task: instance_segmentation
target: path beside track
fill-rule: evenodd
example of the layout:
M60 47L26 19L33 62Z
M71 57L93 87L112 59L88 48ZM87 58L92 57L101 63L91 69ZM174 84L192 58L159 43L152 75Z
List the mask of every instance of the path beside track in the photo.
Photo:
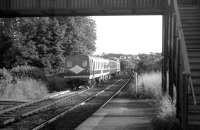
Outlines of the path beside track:
M153 117L157 114L158 110L155 100L148 99L144 99L138 100L131 98L130 94L132 94L128 91L131 89L124 89L118 96L113 99L105 106L92 115L92 116L85 121L76 128L78 130L151 130L151 126L150 122Z

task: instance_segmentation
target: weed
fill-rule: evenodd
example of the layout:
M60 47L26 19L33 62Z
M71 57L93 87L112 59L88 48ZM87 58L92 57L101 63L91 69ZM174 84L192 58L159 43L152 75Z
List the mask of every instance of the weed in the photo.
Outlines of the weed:
M151 122L152 122L153 130L178 130L180 129L180 125L179 121L176 117L176 109L175 104L174 104L169 96L165 96L160 100L159 107L160 109L156 117L153 118Z
M23 100L32 100L39 99L45 96L48 92L47 88L46 90L46 86L42 81L38 81L33 79L19 79L15 82L17 83L10 83L5 86L4 85L4 89L0 96L1 99L6 99Z
M134 81L132 84L132 93L135 97L136 98L142 99L145 98L159 99L162 95L161 88L161 73L159 72L153 72L149 73L146 73L139 75L137 80L137 86Z

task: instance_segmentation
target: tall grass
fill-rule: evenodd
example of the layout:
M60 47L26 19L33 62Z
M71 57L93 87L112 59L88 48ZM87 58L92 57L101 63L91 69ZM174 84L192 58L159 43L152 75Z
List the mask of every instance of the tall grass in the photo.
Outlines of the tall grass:
M17 66L11 69L10 71L14 77L16 77L20 79L27 78L39 79L44 80L46 79L45 76L44 72L42 71L43 70L36 67L24 65L25 66Z
M138 98L160 98L162 96L161 85L161 72L151 72L149 73L145 73L138 76L137 84L136 88L135 93Z
M133 94L132 95L131 97L133 97L136 99L145 99L143 98L154 99L157 103L158 111L157 115L153 118L151 122L152 124L153 130L179 130L180 128L179 122L177 118L176 117L176 109L175 104L171 99L169 96L163 95L162 96L161 85L162 80L161 82L162 77L161 76L161 72L152 72L148 73L144 73L138 76L137 84L137 88L136 90L135 83L135 82L130 83L132 84L128 91L128 92Z
M41 98L49 93L48 92L46 85L41 79L44 79L40 76L42 75L37 68L28 66L19 66L10 70L10 71L6 69L0 69L0 99L13 100L33 100Z
M158 113L156 117L153 118L151 122L153 127L153 130L180 130L180 125L179 121L176 117L176 109L175 105L169 96L163 96L159 102L159 108L160 108Z
M20 80L16 80L18 81L15 83L10 83L6 85L8 86L4 86L4 90L1 92L0 99L19 100L34 100L39 99L47 95L48 91L45 84L41 81L39 81L32 79L24 79Z

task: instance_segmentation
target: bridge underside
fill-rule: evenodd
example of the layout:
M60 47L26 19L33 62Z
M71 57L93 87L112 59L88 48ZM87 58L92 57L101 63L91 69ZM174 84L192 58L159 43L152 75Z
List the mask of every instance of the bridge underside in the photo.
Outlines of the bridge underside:
M1 16L0 17L24 17L41 16L94 16L111 15L146 15L159 15L165 13L160 10L144 9L139 9L121 10L117 10L101 9L81 10L82 9L76 10L64 10L60 9L62 10L33 10L29 11L25 10L12 10L14 11L2 10L0 12Z
M155 15L164 14L166 11L166 0L165 1L161 0L1 0L0 3L0 17L13 17L34 16L75 16L108 15L126 15L139 14L146 15L150 14L151 15Z

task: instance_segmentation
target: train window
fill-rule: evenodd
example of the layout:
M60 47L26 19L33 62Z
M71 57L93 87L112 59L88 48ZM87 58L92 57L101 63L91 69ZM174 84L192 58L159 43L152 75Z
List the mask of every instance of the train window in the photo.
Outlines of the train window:
M72 67L72 61L67 61L67 67Z
M87 61L85 60L86 61L82 61L82 66L85 67L87 66Z

